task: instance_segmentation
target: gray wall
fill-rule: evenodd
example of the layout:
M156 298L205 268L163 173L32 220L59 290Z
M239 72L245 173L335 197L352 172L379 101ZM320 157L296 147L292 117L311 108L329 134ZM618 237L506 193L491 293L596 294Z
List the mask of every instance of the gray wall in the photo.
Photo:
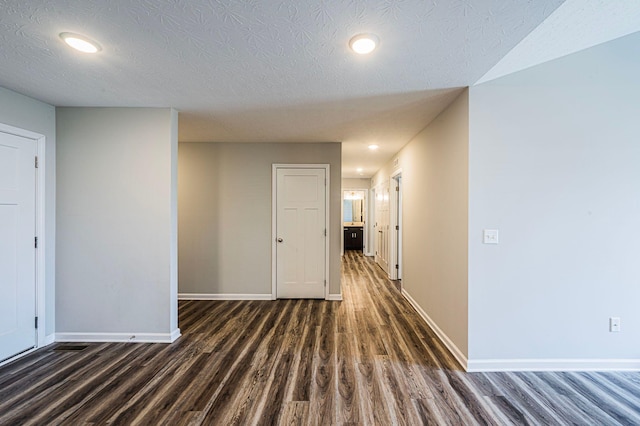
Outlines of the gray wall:
M394 158L398 158L398 168L402 169L403 199L403 287L453 343L463 355L467 356L468 326L467 316L468 308L467 254L468 238L468 93L466 89L453 103L400 151ZM391 161L373 177L372 187L388 180L395 169Z
M20 128L41 134L45 136L46 154L46 171L45 229L46 234L45 285L46 326L45 334L50 335L54 333L55 327L55 247L56 229L55 225L56 193L56 134L55 107L0 87L0 123Z
M271 245L272 163L301 163L330 164L330 294L340 294L341 188L341 143L273 144L267 143L230 144L226 143L179 143L179 293L271 295Z
M175 239L175 161L172 157L177 149L176 112L170 109L136 108L58 108L56 112L58 149L57 260L57 333L74 332L89 333L171 333L177 325L174 309L177 302L172 258L176 250L170 246Z
M470 88L470 182L469 289L470 357L477 361L499 359L639 359L638 338L640 327L640 270L638 266L640 250L640 86L640 32L630 36L487 83ZM481 244L482 228L499 228L500 245ZM612 315L622 317L622 332L608 332L608 320Z

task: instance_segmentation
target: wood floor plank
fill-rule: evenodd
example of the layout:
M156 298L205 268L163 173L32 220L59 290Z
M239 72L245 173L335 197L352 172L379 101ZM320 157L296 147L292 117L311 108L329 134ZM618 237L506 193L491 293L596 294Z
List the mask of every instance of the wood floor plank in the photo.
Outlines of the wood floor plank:
M0 368L0 425L103 425L107 424L234 425L404 425L527 425L640 424L640 372L605 373L589 372L465 373L452 355L398 290L398 286L370 259L355 251L346 251L342 266L342 301L306 300L248 301L179 301L179 323L183 336L172 344L104 343L55 344L36 351Z
M280 424L284 426L303 426L309 424L309 401L292 401L285 404Z
M273 398L268 389L272 384L274 375L278 374L283 375L288 374L289 370L286 366L278 368L276 364L280 358L280 354L284 349L282 338L290 328L296 328L294 319L300 307L288 300L281 311L277 321L277 325L261 338L250 362L245 369L240 370L241 376L228 379L233 382L235 386L229 386L227 392L223 392L214 406L207 415L205 419L219 419L219 424L230 424L237 425L248 424L254 412L261 411L255 407L265 403L266 397ZM285 386L276 386L276 392L284 392ZM269 407L278 405L274 403Z
M395 418L390 409L389 401L384 398L382 383L374 365L374 361L372 358L369 362L357 364L356 376L358 395L363 424L368 424L385 425L392 424Z
M239 382L243 380L248 372L246 366L251 364L258 348L264 339L271 335L280 335L276 331L281 325L287 311L282 309L267 311L265 315L255 317L263 320L258 327L249 327L239 336L238 341L246 344L239 355L231 358L232 362L228 367L223 369L214 382L216 386L212 386L213 391L206 400L201 397L201 403L207 402L201 409L203 415L201 424L218 424L225 415L225 411L234 408L223 403L233 398L234 392L237 392ZM278 347L270 343L268 339L266 345L274 354ZM286 302L279 302L280 307L287 306Z
M407 384L403 377L397 374L397 370L394 367L394 360L389 356L379 356L373 361L377 372L382 381L382 391L387 403L393 411L392 419L401 425L408 425L419 424L419 415L411 400Z
M336 379L337 393L336 397L337 401L336 407L338 424L361 424L360 415L360 408L357 399L358 392L355 371L356 366L353 346L354 336L346 333L337 333L336 356Z
M326 302L322 302L323 308L321 316L322 320L318 328L316 345L316 349L312 362L312 372L311 393L309 411L309 416L312 424L323 425L323 424L330 425L336 424L335 395L335 372L336 366L334 353L335 327L332 304Z
M312 375L312 363L315 350L315 345L318 339L318 333L319 327L311 326L306 328L306 332L304 338L300 356L299 364L296 372L295 381L293 384L293 392L291 398L292 401L310 401L310 393L313 376Z
M76 376L71 383L72 392L60 389L59 394L56 398L56 408L41 412L41 408L46 407L48 402L43 405L31 404L30 409L37 413L31 420L37 425L45 416L49 418L53 417L62 422L75 413L78 409L88 406L93 398L101 391L120 378L129 376L140 362L148 357L155 356L159 350L158 345L149 344L140 351L136 344L129 344L131 351L118 351L110 352L100 361L101 371L97 371L93 368L85 371L80 370L76 372Z

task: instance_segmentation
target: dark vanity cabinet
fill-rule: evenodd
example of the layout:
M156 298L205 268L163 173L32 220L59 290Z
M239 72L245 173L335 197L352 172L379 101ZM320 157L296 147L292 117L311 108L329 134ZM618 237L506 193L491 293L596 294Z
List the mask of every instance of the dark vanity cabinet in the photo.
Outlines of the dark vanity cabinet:
M344 250L363 250L363 226L344 226Z

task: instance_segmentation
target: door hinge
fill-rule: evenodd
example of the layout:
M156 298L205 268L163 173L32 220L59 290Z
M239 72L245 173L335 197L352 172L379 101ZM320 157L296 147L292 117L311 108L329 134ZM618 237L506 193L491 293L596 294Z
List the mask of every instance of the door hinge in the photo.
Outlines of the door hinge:
M38 318L36 315L35 320L35 329L38 329Z
M397 263L395 266L395 269L399 269L399 265Z
M326 238L327 234L327 230L325 227L324 231L324 235Z
M37 250L38 246L38 238L36 235L35 240L35 247Z
M39 157L35 156L35 168L38 168L39 167L38 158Z
M326 279L325 278L324 283L325 288L327 283Z
M399 225L396 225L395 228L397 230L399 230Z
M399 191L399 187L397 187L394 189L398 192Z

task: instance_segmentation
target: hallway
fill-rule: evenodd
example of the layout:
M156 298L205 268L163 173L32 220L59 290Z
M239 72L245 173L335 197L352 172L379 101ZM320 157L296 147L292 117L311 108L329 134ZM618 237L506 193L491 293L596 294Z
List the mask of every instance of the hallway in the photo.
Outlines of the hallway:
M79 344L53 344L0 369L0 424L236 424L240 425L257 424L455 424L640 424L639 373L464 373L433 333L371 259L349 250L343 260L343 301L297 300L259 301L181 301L179 308L182 337L173 344L107 343Z

